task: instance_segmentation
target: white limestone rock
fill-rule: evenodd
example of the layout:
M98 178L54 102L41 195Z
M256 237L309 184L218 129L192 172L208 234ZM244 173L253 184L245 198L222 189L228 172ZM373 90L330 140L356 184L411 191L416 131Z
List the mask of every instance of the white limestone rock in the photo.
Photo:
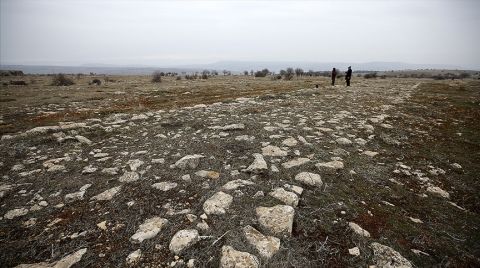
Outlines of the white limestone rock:
M219 268L257 268L261 265L257 257L247 252L237 251L233 247L229 246L223 246L221 256Z
M295 193L287 191L282 188L276 188L271 192L270 191L269 195L281 201L287 205L289 205L295 207L298 205L299 199L299 198Z
M246 240L253 246L254 246L260 255L261 256L266 259L270 259L280 248L280 239L272 236L266 236L261 233L250 225L246 225L243 229Z
M168 191L177 187L178 185L178 184L174 182L164 181L166 182L161 182L153 184L150 186L152 187L159 190L164 191Z
M136 232L130 239L131 242L137 244L142 242L145 240L150 239L156 236L168 222L168 220L158 217L154 217L144 221L144 223L139 226Z
M189 155L185 156L179 160L173 165L176 167L182 169L194 169L199 165L200 161L200 159L204 157L203 155L195 154L193 155Z
M102 201L106 201L110 200L121 191L121 186L117 186L107 190L97 195L92 197L90 200Z
M215 215L225 214L227 209L228 209L231 204L234 198L230 195L220 191L216 193L211 197L204 202L203 207L204 212L209 215L212 214L217 214Z
M265 156L280 157L287 156L288 154L287 152L282 150L279 147L275 146L269 145L267 146L262 148L262 154Z
M255 157L253 158L255 158L253 162L246 170L248 172L259 174L260 173L268 172L268 167L266 162L261 154L256 153L252 155Z
M374 242L370 246L373 250L373 261L377 267L392 268L410 268L414 266L411 263L399 253L390 247Z
M172 239L169 245L169 250L175 254L179 254L185 249L193 245L199 241L200 239L198 231L194 229L188 229L186 230L181 230L176 233L175 234Z
M319 174L307 172L301 172L295 176L295 180L307 185L318 187L321 187L323 184L323 180L322 182L321 177Z
M292 231L293 222L294 216L294 208L290 206L286 205L279 205L271 207L256 207L256 213L259 224L265 229L275 235L290 235Z

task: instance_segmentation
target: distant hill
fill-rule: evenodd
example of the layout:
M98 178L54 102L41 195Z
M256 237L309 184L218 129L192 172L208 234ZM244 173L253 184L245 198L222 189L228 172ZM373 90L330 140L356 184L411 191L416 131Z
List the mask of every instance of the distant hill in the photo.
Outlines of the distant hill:
M345 71L349 65L355 71L379 71L402 70L433 69L446 69L450 70L465 69L461 67L452 65L426 64L414 64L399 62L378 62L356 63L334 62L319 62L285 61L220 61L208 64L202 64L182 65L167 67L143 66L119 66L107 64L97 64L74 66L33 65L0 65L0 70L20 70L27 74L77 73L89 73L117 75L148 75L155 71L170 72L175 72L180 74L184 72L188 73L199 72L203 70L216 70L220 72L225 69L234 73L243 73L243 71L258 70L266 68L272 71L277 72L288 67L297 68L301 68L305 71L311 70L318 71L329 71L334 67Z

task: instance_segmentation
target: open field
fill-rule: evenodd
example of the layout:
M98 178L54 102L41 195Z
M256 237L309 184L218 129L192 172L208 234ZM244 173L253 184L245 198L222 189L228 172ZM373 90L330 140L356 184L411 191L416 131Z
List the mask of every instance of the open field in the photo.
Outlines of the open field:
M83 76L67 87L49 86L50 76L24 76L27 86L0 85L0 142L0 267L63 260L79 267L217 267L229 261L250 263L250 267L363 267L370 265L400 267L480 267L480 133L480 81L475 79L435 81L428 79L364 79L353 76L352 87L329 86L329 79L318 77L294 79L289 81L239 76L221 76L203 80L178 80L167 76L162 83L153 84L148 76L109 76L110 81L97 86L87 84L93 77ZM244 253L233 252L226 245ZM1 82L13 79L4 77Z

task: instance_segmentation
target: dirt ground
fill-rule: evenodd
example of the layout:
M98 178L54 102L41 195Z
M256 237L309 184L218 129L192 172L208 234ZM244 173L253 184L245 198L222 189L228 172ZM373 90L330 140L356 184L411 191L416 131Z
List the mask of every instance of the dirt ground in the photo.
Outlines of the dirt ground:
M64 87L49 86L50 76L23 76L14 79L27 81L27 86L0 85L0 159L0 267L11 267L25 263L54 262L85 247L87 251L73 267L185 267L190 259L196 267L219 267L222 246L231 246L237 250L257 256L260 267L357 267L378 264L371 243L376 242L392 248L416 267L480 267L480 127L480 80L434 81L430 79L366 79L354 77L350 88L340 85L331 88L326 78L301 78L288 81L240 76L223 76L202 80L178 80L169 76L160 83L151 83L149 76L111 76L99 86L87 85L94 77L74 78L75 85ZM303 187L295 211L291 233L280 237L280 249L269 259L260 257L259 252L245 237L242 228L249 224L266 235L276 236L259 222L255 209L285 204L270 193L278 188L288 189L285 184ZM153 217L167 218L168 223L157 235L140 243L133 243L131 239L141 224ZM204 202L220 190L234 197L225 214L209 215L203 220ZM195 228L200 234L200 240L177 254L168 249L175 232ZM254 153L261 154L268 145L279 147L286 154L279 156L263 155L268 168L257 174L247 170L254 160ZM182 156L202 154L198 167L181 169L174 165ZM312 186L294 179L301 171L321 175L322 185ZM91 198L116 186L121 190L109 200L99 201ZM239 179L254 183L232 190L225 190L225 183ZM91 185L81 198L71 201L66 197L87 184ZM176 183L174 188L164 191L151 186L161 182ZM125 258L138 248L142 256L131 265ZM350 226L353 221L369 233L368 237L354 232ZM137 179L129 182L118 180L126 173L139 175ZM343 167L329 168L321 165L332 161L341 162ZM290 167L283 164L303 158L305 163ZM199 176L201 169L219 176ZM349 249L359 248L359 255L349 254ZM3 82L13 79L2 77Z

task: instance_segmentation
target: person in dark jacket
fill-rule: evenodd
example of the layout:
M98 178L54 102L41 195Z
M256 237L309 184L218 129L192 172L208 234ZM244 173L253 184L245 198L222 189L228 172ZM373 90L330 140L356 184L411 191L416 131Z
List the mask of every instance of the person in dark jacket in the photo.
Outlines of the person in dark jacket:
M347 71L346 74L345 78L347 86L350 86L350 82L352 74L352 71L351 66L349 66Z
M331 85L334 86L337 73L336 70L336 68L333 68L331 73L331 77L332 81Z

